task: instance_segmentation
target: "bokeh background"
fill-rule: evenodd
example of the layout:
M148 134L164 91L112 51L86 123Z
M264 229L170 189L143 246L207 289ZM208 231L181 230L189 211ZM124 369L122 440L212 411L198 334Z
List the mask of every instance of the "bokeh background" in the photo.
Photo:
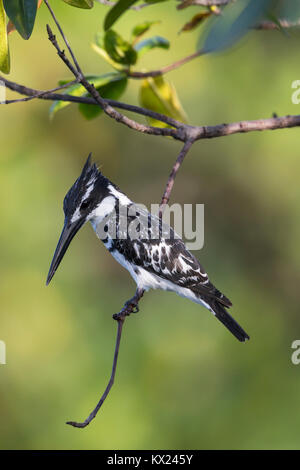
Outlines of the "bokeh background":
M0 107L1 160L0 185L1 224L0 235L1 256L0 275L1 316L0 337L7 344L7 365L0 365L0 448L5 449L79 449L300 448L299 425L300 367L291 363L291 343L300 337L299 302L300 265L299 244L300 229L299 130L295 129L240 135L198 142L188 156L177 178L171 202L205 203L205 245L198 255L214 283L232 299L234 315L252 338L242 345L203 308L169 293L151 292L143 298L139 314L130 318L125 324L115 386L96 420L83 431L64 425L68 419L83 420L94 406L105 388L110 373L117 325L111 317L134 292L134 282L97 240L90 226L86 226L73 241L50 286L45 288L45 279L63 222L62 202L64 195L78 175L90 150L105 173L136 201L144 203L159 202L167 176L181 145L169 139L138 134L102 116L90 122L84 120L74 105L62 111L50 123L48 115L49 102L32 102ZM299 108L291 102L292 82L300 77L299 59L299 33L291 31L289 37L276 32L253 32L237 46L225 53L201 58L168 75L174 84L191 123L211 125L230 121L299 113ZM41 89L53 88L59 79L70 77L47 39L44 25L51 20L45 6L40 9L32 38L26 43L15 33L10 36L12 56L12 80ZM146 19L163 20L154 31L171 39L171 50L152 52L144 62L144 67L155 68L194 52L200 31L178 35L178 30L191 15L191 9L178 13L169 3L126 14L117 26L126 37L134 25ZM82 11L57 1L52 2L83 68L88 73L100 74L111 69L89 47L95 33L100 30L107 8L99 5L89 11ZM137 103L138 82L131 82L122 100Z

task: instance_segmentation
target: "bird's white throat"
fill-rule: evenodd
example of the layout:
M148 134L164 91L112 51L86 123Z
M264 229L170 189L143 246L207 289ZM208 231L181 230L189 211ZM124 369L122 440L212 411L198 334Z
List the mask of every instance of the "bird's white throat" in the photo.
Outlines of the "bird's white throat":
M93 212L92 216L90 220L94 230L97 234L97 228L101 222L115 210L117 205L128 206L132 202L126 195L119 191L113 186L109 184L108 188L111 195L106 196L97 206Z
M97 230L97 227L103 220L106 217L110 214L115 210L116 202L117 202L115 197L113 196L107 196L99 203L93 212L92 216L90 220L91 223L95 231Z

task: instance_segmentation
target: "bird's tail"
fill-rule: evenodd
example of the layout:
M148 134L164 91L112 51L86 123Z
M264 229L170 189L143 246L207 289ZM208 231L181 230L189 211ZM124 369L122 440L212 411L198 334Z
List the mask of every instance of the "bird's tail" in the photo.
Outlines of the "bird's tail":
M216 301L210 304L210 305L216 317L239 341L243 342L248 339L250 339L248 335L242 328L233 318L219 302Z

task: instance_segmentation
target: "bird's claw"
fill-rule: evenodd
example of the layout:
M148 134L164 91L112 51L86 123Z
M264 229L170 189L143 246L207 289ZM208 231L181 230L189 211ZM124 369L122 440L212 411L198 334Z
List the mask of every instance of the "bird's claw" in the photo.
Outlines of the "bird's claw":
M125 303L125 313L126 315L130 315L132 313L138 313L139 311L139 307L137 302L133 300L130 300Z
M118 313L113 315L114 320L118 320L125 317L126 316L130 316L131 313L138 313L139 311L139 307L137 302L133 300L128 300L124 305L123 309Z

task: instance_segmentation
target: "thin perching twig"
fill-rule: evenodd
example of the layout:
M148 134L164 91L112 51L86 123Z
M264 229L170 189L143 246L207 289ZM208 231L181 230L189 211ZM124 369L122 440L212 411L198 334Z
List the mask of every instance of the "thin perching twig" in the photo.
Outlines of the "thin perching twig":
M127 302L118 314L114 314L113 317L117 322L117 334L113 362L112 370L111 374L110 379L104 392L96 406L84 422L69 421L66 423L74 427L79 428L85 428L96 416L108 395L114 383L118 358L119 351L122 332L123 327L126 316L128 316L132 313L138 313L138 305L139 301L144 294L144 290L138 288L134 297Z

